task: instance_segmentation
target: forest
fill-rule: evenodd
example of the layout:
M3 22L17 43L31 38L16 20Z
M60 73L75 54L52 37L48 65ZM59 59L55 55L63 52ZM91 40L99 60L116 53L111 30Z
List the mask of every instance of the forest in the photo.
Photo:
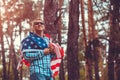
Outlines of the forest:
M17 67L20 57L20 50L21 40L26 37L28 33L31 29L31 23L34 19L38 18L42 18L44 21L46 29L46 33L50 34L53 40L53 42L58 43L63 47L65 54L60 66L59 75L58 75L53 79L56 80L120 80L120 36L120 1L118 0L0 0L0 59L0 80L29 80L30 78L29 67L28 67L23 64L21 69L17 71Z

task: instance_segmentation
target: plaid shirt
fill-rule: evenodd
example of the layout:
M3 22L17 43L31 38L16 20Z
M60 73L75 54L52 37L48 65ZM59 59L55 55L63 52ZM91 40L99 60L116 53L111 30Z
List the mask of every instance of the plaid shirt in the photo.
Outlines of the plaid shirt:
M21 44L23 56L25 60L28 60L26 61L30 62L30 74L37 73L43 74L47 76L52 76L51 70L50 67L50 62L52 57L51 54L45 55L44 54L43 49L47 48L49 44L49 39L46 37L44 37L42 38L31 32L30 32L29 36L28 36L24 39L23 40Z

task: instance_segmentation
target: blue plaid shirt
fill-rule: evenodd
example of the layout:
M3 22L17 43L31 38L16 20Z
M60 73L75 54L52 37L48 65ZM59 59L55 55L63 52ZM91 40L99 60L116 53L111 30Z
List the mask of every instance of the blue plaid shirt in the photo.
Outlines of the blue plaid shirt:
M26 60L30 62L30 74L32 75L34 73L38 73L43 74L47 76L52 76L51 70L50 68L50 64L51 58L52 58L50 54L46 55L44 53L43 49L47 48L49 44L49 39L47 37L43 37L43 38L38 36L35 34L31 32L30 33L24 40L23 38L23 40L21 44L22 44L22 50L23 56L25 59Z

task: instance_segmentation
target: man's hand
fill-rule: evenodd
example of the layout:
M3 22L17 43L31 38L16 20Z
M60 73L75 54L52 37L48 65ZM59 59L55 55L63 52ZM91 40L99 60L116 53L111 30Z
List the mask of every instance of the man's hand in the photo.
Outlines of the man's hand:
M50 48L45 48L44 50L44 54L49 54L50 52Z
M44 54L56 53L54 51L54 49L55 47L51 44L53 43L49 43L49 47L44 49Z
M55 47L51 44L53 43L49 43L49 45L50 53L54 53L54 49Z

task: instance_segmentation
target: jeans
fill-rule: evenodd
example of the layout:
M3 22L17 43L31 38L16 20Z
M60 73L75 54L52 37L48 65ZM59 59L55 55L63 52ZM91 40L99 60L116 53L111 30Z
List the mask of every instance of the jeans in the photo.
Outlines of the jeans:
M53 80L52 76L46 76L42 74L37 73L33 73L35 74L30 75L30 80Z

